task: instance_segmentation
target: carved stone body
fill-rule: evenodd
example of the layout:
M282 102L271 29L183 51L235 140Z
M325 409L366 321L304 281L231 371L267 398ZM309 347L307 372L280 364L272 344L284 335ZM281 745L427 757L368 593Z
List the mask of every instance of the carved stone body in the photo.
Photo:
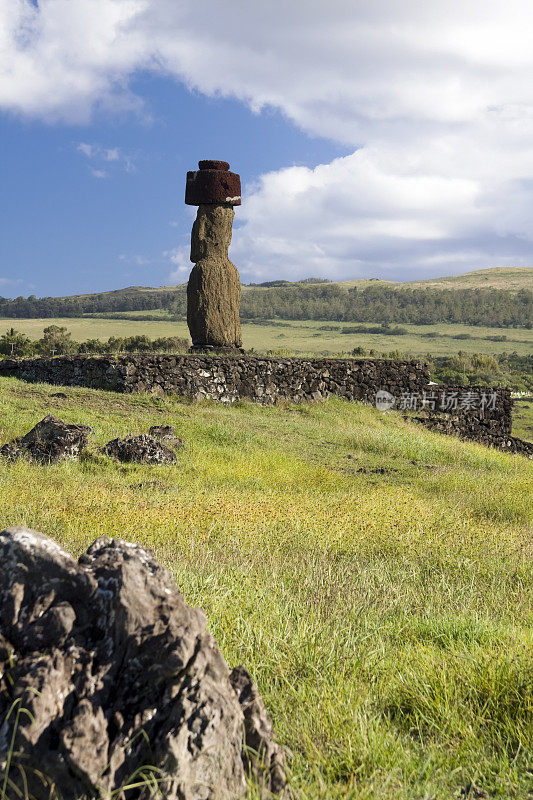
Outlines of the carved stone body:
M196 264L190 274L187 290L187 321L194 349L206 349L239 350L242 346L242 337L239 316L241 291L238 271L227 255L231 241L234 212L232 206L219 204L203 204L198 207L197 216L192 229L191 240L191 261Z

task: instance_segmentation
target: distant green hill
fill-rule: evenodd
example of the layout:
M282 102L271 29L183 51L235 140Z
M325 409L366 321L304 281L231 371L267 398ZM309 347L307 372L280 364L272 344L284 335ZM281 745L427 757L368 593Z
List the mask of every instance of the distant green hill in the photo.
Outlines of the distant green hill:
M533 291L533 267L497 267L495 268L477 270L454 276L402 282L382 280L376 278L351 280L327 283L347 288L355 287L361 289L371 286L376 286L401 289L412 288L436 288L452 290L459 289L494 288L514 292L524 289ZM305 281L292 283L288 281L278 282L287 285L298 285L302 284L313 285L311 278ZM317 284L323 282L317 279ZM246 289L257 287L242 287Z
M520 289L533 290L533 267L503 267L477 270L454 276L412 282L399 285L417 288L434 288L453 289L476 288L493 288L511 291L519 291Z
M323 279L307 279L299 282L277 281L243 287L242 320L286 319L291 320L316 320L350 322L431 324L448 323L502 327L533 327L533 268L494 268L446 278L402 283L370 279L339 282L330 282ZM121 290L59 298L18 298L11 300L0 298L0 318L41 318L82 317L88 314L113 314L117 312L166 311L175 319L183 319L186 311L186 285L172 287L129 287Z
M319 278L315 284L310 278L305 281L275 281L287 286L312 285L335 285L348 288L354 287L363 288L370 286L386 286L390 288L431 288L454 289L481 288L493 288L515 292L521 289L533 291L533 267L497 267L486 269L481 269L454 276L414 281L399 282L376 279L358 279L343 281L322 282ZM166 292L184 290L186 283L172 286L154 287L134 286L102 293L94 293L60 298L68 300L93 298L103 296L130 297L141 294L166 293ZM250 286L243 285L243 291L259 288L279 288L275 287Z

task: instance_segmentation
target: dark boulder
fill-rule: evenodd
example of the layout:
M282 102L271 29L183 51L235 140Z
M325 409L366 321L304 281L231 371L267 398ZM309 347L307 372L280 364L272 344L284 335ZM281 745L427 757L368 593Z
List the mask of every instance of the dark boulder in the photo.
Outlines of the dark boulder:
M272 793L276 795L282 795L286 787L286 778L284 766L284 755L282 749L274 740L273 725L267 710L256 686L243 666L237 666L230 672L230 681L238 697L244 716L245 742L246 746L243 750L243 763L246 774L253 776L262 792L268 796Z
M173 426L168 425L166 426L152 426L149 430L149 435L161 441L166 443L174 448L180 448L184 446L184 442L181 438L177 437Z
M82 449L86 446L88 435L93 430L89 427L82 425L69 425L49 414L24 436L4 445L0 450L1 454L13 460L24 455L42 463L55 463L63 459L72 459L77 458Z
M170 448L163 444L152 436L146 434L142 434L137 436L128 436L123 439L118 438L110 441L102 449L103 453L122 462L131 462L155 464L171 464L176 462L176 455Z
M38 800L55 796L50 787L64 800L79 798L123 797L121 787L139 782L151 769L165 800L216 800L244 797L246 770L256 776L263 797L270 797L269 789L286 792L282 753L272 740L272 725L257 691L244 669L229 670L200 610L187 607L169 572L160 566L149 552L136 545L112 539L98 539L77 562L50 539L32 530L13 528L0 533L0 780L7 780L8 796L31 796ZM127 800L145 800L152 795L145 785L128 791Z

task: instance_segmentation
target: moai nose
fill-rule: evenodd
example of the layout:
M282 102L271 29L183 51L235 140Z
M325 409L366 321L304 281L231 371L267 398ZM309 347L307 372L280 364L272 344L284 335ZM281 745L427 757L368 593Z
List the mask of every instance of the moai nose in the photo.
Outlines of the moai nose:
M199 170L187 172L185 203L190 205L219 204L234 206L241 204L241 184L239 175L229 171L229 163L215 160L200 160L199 165Z

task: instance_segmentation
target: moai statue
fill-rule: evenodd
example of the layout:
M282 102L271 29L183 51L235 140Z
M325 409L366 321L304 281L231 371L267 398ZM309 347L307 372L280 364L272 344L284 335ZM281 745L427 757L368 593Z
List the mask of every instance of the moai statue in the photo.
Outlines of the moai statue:
M187 321L193 344L191 351L242 352L242 338L239 317L241 291L238 271L228 256L228 249L231 242L234 213L233 206L241 204L240 176L229 171L229 163L221 161L204 160L199 162L199 170L187 173L185 204L198 206L197 216L192 228L190 259L195 265L190 274L187 289Z

